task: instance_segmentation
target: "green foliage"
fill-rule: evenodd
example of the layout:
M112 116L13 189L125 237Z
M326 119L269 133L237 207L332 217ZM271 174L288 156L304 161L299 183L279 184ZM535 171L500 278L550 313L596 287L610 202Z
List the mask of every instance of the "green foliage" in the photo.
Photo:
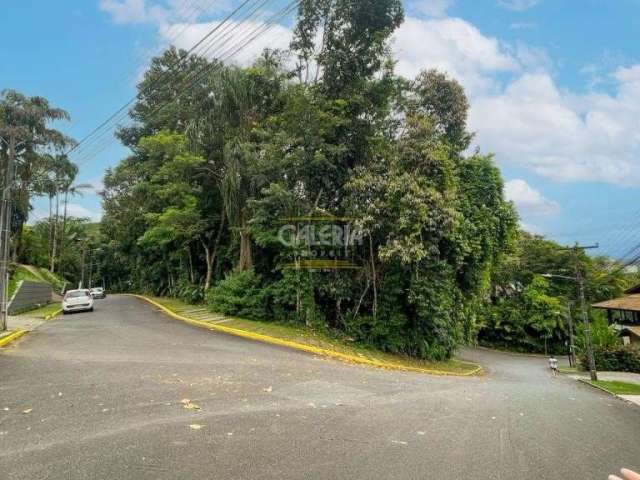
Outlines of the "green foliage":
M614 347L620 344L621 340L616 330L613 326L609 325L607 319L601 314L596 313L592 315L590 323L590 332L593 345L598 347L607 348ZM577 322L576 335L575 343L580 351L584 351L586 348L584 325L582 322Z
M604 371L616 371L640 373L640 349L636 346L628 345L626 346L619 343L611 346L594 346L594 355L597 370ZM580 361L583 366L588 366L589 364L586 353L584 350L579 357Z
M563 342L566 337L566 328L565 319L567 312L558 298L549 295L550 288L548 280L536 275L530 283L520 292L515 293L508 298L500 300L498 304L490 308L485 324L480 333L480 340L486 342L509 348L525 351L545 351L545 348L552 351L561 351Z
M425 72L412 81L395 76L389 56L389 40L404 18L399 0L322 0L301 2L291 53L267 51L252 65L245 68L218 64L171 49L154 60L139 88L139 100L131 111L137 125L120 131L120 137L133 153L105 176L102 270L118 288L147 291L198 301L203 291L210 309L235 316L292 322L351 336L354 340L386 351L439 360L450 358L459 343L473 339L490 293L492 279L515 238L517 219L512 205L505 201L502 178L490 155L466 153L472 135L467 130L468 101L459 83L435 71ZM355 234L352 243L321 249L306 243L285 245L279 235L282 225L298 233L309 226L334 228L338 222ZM528 307L534 318L531 334L558 329L549 313L556 306L547 292L531 287ZM319 254L352 266L344 269L296 269ZM210 67L184 95L179 92L181 81L206 66ZM158 89L151 88L168 68L175 69L176 84L163 81ZM297 56L297 68L288 71L287 53ZM158 116L153 113L166 102L170 103Z
M266 302L265 293L262 287L262 281L261 277L251 270L237 272L232 272L227 275L225 279L216 284L206 295L207 303L211 311L228 315L247 318L256 320L265 319L266 315Z
M566 351L565 343L568 339L568 316L572 314L576 344L580 349L584 344L584 339L577 283L575 279L576 260L571 253L555 242L521 231L511 249L502 255L491 276L491 304L487 307L479 333L479 340L484 343L526 351L541 352L548 350L557 352ZM607 258L592 257L580 252L578 262L584 278L587 305L599 301L620 295L636 280L621 269L619 265ZM620 343L619 339L600 311L590 310L589 315L594 344L606 346ZM552 278L548 280L541 278L541 274L561 275L568 278Z

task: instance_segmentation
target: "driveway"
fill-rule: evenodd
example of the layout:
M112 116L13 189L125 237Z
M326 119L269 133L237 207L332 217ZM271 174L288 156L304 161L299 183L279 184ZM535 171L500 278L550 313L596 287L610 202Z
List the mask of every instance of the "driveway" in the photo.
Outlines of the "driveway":
M640 469L640 410L570 379L550 376L544 359L476 350L463 351L465 357L482 363L488 372L484 377L464 379L368 369L199 329L168 318L134 298L114 296L98 302L94 313L70 315L45 324L0 353L0 478L7 479L394 479L602 479L622 466Z

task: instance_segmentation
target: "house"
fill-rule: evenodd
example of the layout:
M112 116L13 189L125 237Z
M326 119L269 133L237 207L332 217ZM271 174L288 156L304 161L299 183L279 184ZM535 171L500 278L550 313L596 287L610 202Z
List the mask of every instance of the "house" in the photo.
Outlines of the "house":
M592 305L593 308L606 310L609 323L615 326L625 344L631 343L640 345L640 284L626 291L624 296Z

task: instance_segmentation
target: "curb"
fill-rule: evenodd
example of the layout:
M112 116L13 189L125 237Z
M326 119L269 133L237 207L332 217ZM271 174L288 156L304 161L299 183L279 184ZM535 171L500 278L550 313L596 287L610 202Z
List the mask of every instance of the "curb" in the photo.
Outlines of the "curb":
M578 381L591 387L599 390L609 395L614 397L619 400L624 402L627 404L637 406L634 402L631 402L617 394L613 393L606 389L598 385L594 384L588 379L584 379L580 378L582 379L578 379Z
M44 317L44 320L47 321L54 319L56 317L61 313L62 313L62 308L61 308L50 314Z
M401 366L380 361L364 358L335 351L256 333L193 319L180 315L161 304L143 295L130 294L123 295L134 297L145 301L161 310L170 317L192 325L255 341L289 348L339 360L346 363L359 364L382 369L421 373L439 376L447 376L466 377L475 376L484 370L479 366L469 372L461 373L449 372L409 366Z
M13 332L0 338L0 347L3 347L7 345L21 337L29 331L26 330L17 330Z

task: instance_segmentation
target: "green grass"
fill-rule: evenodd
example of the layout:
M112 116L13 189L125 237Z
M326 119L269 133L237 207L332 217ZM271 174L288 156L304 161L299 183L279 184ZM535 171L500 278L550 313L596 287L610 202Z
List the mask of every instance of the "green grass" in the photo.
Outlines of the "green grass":
M29 269L22 265L18 265L11 276L9 284L9 297L10 299L17 288L18 283L22 281L45 282L41 277L37 276Z
M342 337L333 336L328 333L311 329L301 325L286 323L257 321L230 317L226 317L223 326L261 334L281 339L331 350L344 354L353 355L392 364L400 368L405 367L410 367L434 370L455 374L464 374L472 372L478 368L477 364L454 358L447 361L434 362L383 352L370 347L358 344ZM205 307L189 305L176 299L154 297L155 301L179 313L190 308Z
M9 284L9 298L13 295L20 281L28 281L51 284L56 293L60 292L65 281L56 275L51 273L46 269L28 265L16 265L11 276Z
M640 384L630 383L618 381L591 381L591 383L599 387L604 389L613 394L622 395L640 395Z
M50 303L52 304L32 310L24 312L20 314L33 318L44 318L51 315L62 308L60 303Z

